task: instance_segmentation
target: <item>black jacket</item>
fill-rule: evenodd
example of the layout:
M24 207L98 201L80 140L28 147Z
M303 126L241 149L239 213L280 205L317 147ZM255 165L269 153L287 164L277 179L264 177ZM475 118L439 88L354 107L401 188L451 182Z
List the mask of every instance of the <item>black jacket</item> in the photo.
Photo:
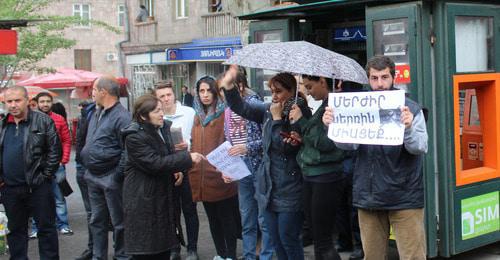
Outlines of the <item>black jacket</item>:
M46 114L36 111L29 110L27 118L28 126L24 134L24 159L26 182L29 186L42 184L45 181L53 178L55 172L58 170L62 155L62 147L53 120ZM3 154L3 150L9 148L3 146L8 115L0 122L0 182L3 182L3 167L2 162Z
M157 254L168 250L178 245L182 238L177 236L182 234L180 223L180 210L174 202L173 198L174 180L174 173L188 170L192 165L190 154L186 151L175 152L170 133L170 124L166 122L161 130L163 141L155 127L150 124L139 124L135 122L122 131L127 153L123 191L124 223L125 237L125 251L129 254Z
M92 116L95 111L96 107L95 103L90 103L92 104L89 104L81 110L81 116L80 116L78 121L76 133L75 148L75 161L78 163L82 163L81 157L80 155L81 151L85 145L87 132L89 123Z
M116 173L120 176L123 176L123 170L125 159L125 154L121 136L121 130L130 124L131 120L131 115L118 101L113 106L103 111L98 110L93 114L89 123L85 145L80 154L82 162L85 167L91 174L98 175L104 175Z

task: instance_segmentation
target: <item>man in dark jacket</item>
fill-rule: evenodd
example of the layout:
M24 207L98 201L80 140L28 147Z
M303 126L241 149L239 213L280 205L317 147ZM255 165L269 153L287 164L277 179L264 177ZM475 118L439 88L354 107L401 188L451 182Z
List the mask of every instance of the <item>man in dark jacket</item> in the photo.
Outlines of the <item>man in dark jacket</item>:
M27 259L28 243L28 220L31 212L38 225L39 251L39 259L59 259L57 230L55 224L56 214L54 196L52 186L54 175L58 168L62 155L61 146L54 123L49 116L39 112L31 111L28 107L28 95L25 88L16 86L8 89L4 92L4 99L9 113L0 123L0 189L7 216L9 220L8 225L10 232L7 237L11 259Z
M426 125L421 107L411 99L406 98L405 105L401 110L401 121L405 127L403 144L398 146L335 143L339 148L358 151L353 176L353 206L357 207L363 249L365 254L365 260L377 259L386 259L390 226L392 226L396 239L400 259L426 259L426 249L424 219L424 193L422 168L423 154L427 152L427 137ZM371 89L377 91L389 91L394 89L395 65L391 59L385 56L375 56L367 62L366 69ZM328 107L322 121L327 125L333 121L333 111Z
M85 145L80 154L82 162L87 171L84 178L87 183L92 215L91 214L90 226L93 242L93 259L107 259L108 231L108 212L113 226L115 259L128 259L124 252L123 212L122 197L122 189L125 160L126 156L121 137L121 130L131 123L131 114L119 103L119 83L112 77L101 77L93 85L92 95L98 108L90 120Z
M88 191L88 187L84 177L86 170L82 163L80 154L85 144L88 127L89 122L91 118L95 111L96 107L95 103L89 103L85 101L79 104L81 107L81 114L78 121L77 127L75 151L76 173L76 177L77 183L80 189L85 210L87 215L88 235L88 244L87 248L83 251L79 257L75 258L75 260L88 260L92 259L92 251L93 247L92 240L92 234L90 230L90 223L91 211Z
M184 107L185 106L193 107L193 103L194 99L193 95L189 92L189 90L187 86L183 85L181 89L182 93L181 98L181 103Z

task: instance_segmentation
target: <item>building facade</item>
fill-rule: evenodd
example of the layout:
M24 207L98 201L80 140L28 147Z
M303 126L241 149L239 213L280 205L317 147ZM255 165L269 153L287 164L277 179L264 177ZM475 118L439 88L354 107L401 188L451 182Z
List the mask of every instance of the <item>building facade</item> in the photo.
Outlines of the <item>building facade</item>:
M145 93L159 80L165 80L173 82L178 97L183 84L192 90L197 79L207 75L215 77L222 72L224 68L222 62L236 50L242 47L242 41L247 42L248 22L239 20L237 16L241 14L270 6L274 1L217 0L173 0L169 1L147 0L127 0L129 23L129 40L122 45L126 75L131 82L130 89L133 99ZM144 21L139 21L137 17L140 11L140 4L146 7L149 17Z

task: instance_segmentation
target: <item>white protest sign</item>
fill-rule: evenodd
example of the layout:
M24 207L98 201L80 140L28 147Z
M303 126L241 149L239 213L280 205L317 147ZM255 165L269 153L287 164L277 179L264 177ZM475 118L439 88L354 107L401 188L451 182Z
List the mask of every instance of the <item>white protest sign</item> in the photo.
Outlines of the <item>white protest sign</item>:
M226 176L234 180L238 180L243 178L251 174L245 163L240 156L229 156L228 153L229 149L233 146L227 141L226 141L207 155L206 157L210 164L211 164L220 171Z
M405 99L405 93L402 89L392 91L377 91L361 92L339 93L330 93L329 96L328 106L333 108L333 123L330 124L328 131L328 137L336 142L343 143L368 144L381 145L401 145L403 142L405 126L400 122L401 110L404 105Z

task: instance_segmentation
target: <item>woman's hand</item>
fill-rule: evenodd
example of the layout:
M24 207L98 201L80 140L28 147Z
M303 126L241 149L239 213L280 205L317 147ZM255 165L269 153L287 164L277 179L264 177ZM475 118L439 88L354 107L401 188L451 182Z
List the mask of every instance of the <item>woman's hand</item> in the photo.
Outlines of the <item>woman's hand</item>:
M175 149L175 151L178 151L187 150L188 146L186 142L182 141L183 142L174 145Z
M231 65L227 71L225 72L223 77L219 80L218 84L219 88L223 88L227 90L229 90L233 88L234 86L234 82L236 78L238 71L238 66L236 65Z
M300 145L302 143L302 139L300 135L295 131L291 131L289 135L290 136L285 138L284 137L283 142L288 143L294 146Z
M247 148L245 144L238 144L233 146L229 149L228 154L231 156L243 156L247 154Z
M225 184L226 183L232 183L234 180L231 178L223 174L222 173L222 178Z
M181 172L176 172L178 173L174 173L175 182L174 185L176 186L180 186L182 184L183 178L183 173Z
M330 107L326 107L325 109L325 113L323 115L322 120L324 124L324 125L328 127L333 121L333 109Z
M192 152L194 153L190 153L191 159L193 163L198 163L207 158L201 154L196 152Z
M292 105L292 108L289 113L289 119L292 124L296 122L302 117L302 113L301 110L297 104L293 104L295 105Z
M281 120L282 118L283 105L280 103L272 103L270 107L270 111L272 115L273 120Z

